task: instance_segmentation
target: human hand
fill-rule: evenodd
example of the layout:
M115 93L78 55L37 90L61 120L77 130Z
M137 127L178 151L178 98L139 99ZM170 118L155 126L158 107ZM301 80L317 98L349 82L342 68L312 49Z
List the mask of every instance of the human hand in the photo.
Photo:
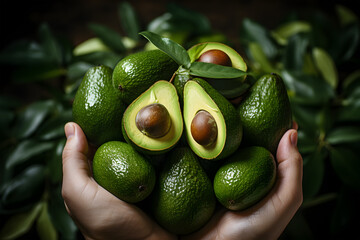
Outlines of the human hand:
M62 195L68 212L75 222L86 239L164 239L176 239L176 237L163 229L146 215L146 214L134 205L125 202L117 198L99 185L96 182L92 177L90 161L92 154L85 136L81 128L75 123L67 123L65 126L65 132L67 140L63 153L63 176Z
M254 206L244 211L230 211L223 208L214 215L207 225L198 231L190 235L184 237L183 239L225 239L229 240L234 239L277 239L281 234L296 212L302 203L303 198L302 191L302 158L297 148L297 126L295 123L295 128L287 131L282 138L278 146L277 153L277 180L272 190L267 196Z

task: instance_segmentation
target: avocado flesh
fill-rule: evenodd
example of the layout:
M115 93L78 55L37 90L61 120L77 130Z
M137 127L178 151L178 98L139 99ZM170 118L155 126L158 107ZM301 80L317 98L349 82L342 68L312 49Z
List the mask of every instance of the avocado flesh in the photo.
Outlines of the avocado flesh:
M76 93L72 107L72 111L74 120L82 129L87 137L88 141L98 146L108 141L115 140L123 140L121 125L121 120L126 107L124 103L122 102L118 91L112 87L112 69L103 65L90 68L86 73Z
M214 42L207 42L205 43L201 43L194 46L188 50L191 62L193 62L197 60L203 53L208 51L211 50L216 49L220 50L224 52L228 55L231 60L232 66L234 68L236 68L245 72L247 71L247 66L245 62L239 53L238 53L232 48L222 43Z
M123 131L125 140L134 146L140 151L151 154L163 153L163 152L171 149L179 140L182 134L183 128L183 124L180 106L175 87L170 83L161 79L154 84L129 105L124 114L123 119ZM165 106L165 107L169 113L171 120L171 125L169 130L164 136L157 138L150 137L141 132L136 125L136 115L142 108L154 103L159 103Z
M184 105L183 112L187 141L192 150L201 158L215 160L223 159L235 151L240 145L242 138L242 128L239 116L235 109L230 102L214 89L204 79L197 78L189 81L185 84L184 91ZM204 110L211 114L217 124L218 134L215 142L209 146L202 146L195 141L191 134L191 123L196 114L199 110Z

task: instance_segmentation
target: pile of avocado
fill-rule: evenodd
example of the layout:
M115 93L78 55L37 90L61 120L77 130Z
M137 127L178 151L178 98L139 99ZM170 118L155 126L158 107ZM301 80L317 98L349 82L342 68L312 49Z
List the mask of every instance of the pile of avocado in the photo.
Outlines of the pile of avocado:
M97 147L93 160L93 176L98 183L121 200L139 205L165 229L176 234L187 234L195 231L204 226L214 214L216 206L221 206L233 211L240 211L250 207L265 197L273 187L276 179L276 150L281 137L292 125L292 115L288 96L282 79L277 74L268 74L258 79L247 88L243 87L245 77L236 81L239 85L227 86L225 80L190 76L185 77L177 76L179 65L168 55L159 49L134 53L124 58L112 69L106 66L96 66L89 69L79 87L73 103L73 117L83 130L89 142ZM219 43L205 43L200 51L188 50L192 62L197 61L220 65L247 71L247 66L243 59L234 49ZM236 88L244 89L238 96L226 95Z

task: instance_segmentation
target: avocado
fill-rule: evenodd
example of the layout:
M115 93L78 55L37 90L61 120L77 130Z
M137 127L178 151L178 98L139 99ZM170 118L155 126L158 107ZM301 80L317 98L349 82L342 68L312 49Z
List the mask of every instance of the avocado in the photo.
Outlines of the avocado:
M203 42L195 45L188 50L189 57L191 62L195 62L195 61L215 64L235 68L245 72L247 71L247 66L241 55L231 47L223 43L215 42ZM218 91L227 98L230 99L236 98L242 95L250 86L247 80L246 76L243 77L230 79L224 79L206 78L207 81ZM183 87L187 81L193 78L190 74L183 69L179 68L174 78L173 82L177 89L179 94L180 98L182 97Z
M204 159L215 160L219 160L225 158L234 152L239 146L242 140L242 126L240 123L240 117L235 108L226 98L219 93L206 81L200 78L196 78L186 83L184 89L184 103L183 112L187 141L192 150L200 157ZM199 132L196 131L197 128Z
M132 148L129 144L118 141L110 141L100 146L95 153L93 160L93 175L98 184L117 197L122 200L131 203L135 203L143 200L149 196L154 187L156 179L155 171L152 165L141 155Z
M255 204L267 195L274 185L276 177L276 164L273 156L266 148L255 146L252 147L240 148L231 156L227 160L219 169L216 173L214 180L214 189L216 197L221 204L228 209L233 210L243 210Z
M213 214L216 203L216 199L213 190L212 183L199 163L196 155L187 147L177 147L168 153L167 159L160 171L158 177L151 199L151 206L153 215L157 222L167 230L175 234L187 234L195 231L202 227L210 219Z
M113 85L120 93L121 98L126 104L130 104L135 99L158 80L170 80L172 76L178 67L177 63L165 53L157 49L155 50L143 51L131 54L119 61L114 68L113 77Z
M89 69L84 76L82 81L77 91L73 102L72 111L74 120L82 129L87 137L88 141L99 146L107 141L116 140L123 140L121 125L121 120L126 107L126 106L121 100L119 92L112 87L112 69L106 66L96 66Z
M126 141L140 151L147 154L161 154L169 150L174 147L181 137L183 130L183 123L179 100L177 94L175 87L168 81L160 80L155 83L129 105L124 113L122 122L123 130L123 134Z
M241 121L244 131L244 142L249 146L253 145L266 147L270 152L276 156L277 147L281 138L286 131L292 127L292 112L286 88L283 81L279 75L275 74L266 74L256 81L247 93L237 109L240 115Z

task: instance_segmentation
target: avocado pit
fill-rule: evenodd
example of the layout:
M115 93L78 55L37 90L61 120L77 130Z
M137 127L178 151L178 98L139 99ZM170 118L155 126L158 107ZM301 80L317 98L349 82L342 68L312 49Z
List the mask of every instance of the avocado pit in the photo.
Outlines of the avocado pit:
M159 138L165 135L169 130L171 126L171 119L170 115L168 111L164 105L158 103L154 103L146 106L141 109L137 114L135 119L137 128L144 134L152 138Z
M225 66L232 66L232 63L230 57L224 52L220 50L216 49L212 49L205 52L201 55L197 61L199 62L203 62L215 64Z
M203 146L208 146L214 143L217 137L218 130L216 122L213 116L208 112L204 110L199 110L196 114L191 123L191 132L192 136L197 143Z

